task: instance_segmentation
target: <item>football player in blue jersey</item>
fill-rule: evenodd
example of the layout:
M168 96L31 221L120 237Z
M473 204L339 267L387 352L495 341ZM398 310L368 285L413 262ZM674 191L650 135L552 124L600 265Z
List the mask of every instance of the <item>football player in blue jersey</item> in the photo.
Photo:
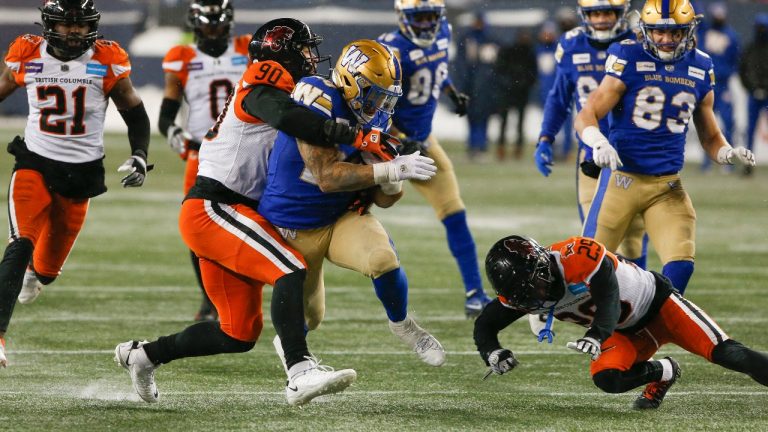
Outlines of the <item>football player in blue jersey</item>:
M594 162L602 168L596 193L583 227L583 234L604 243L611 250L616 250L634 216L640 214L643 218L646 230L663 263L663 273L682 294L694 270L696 216L690 199L683 187L679 172L683 168L685 141L689 120L693 118L701 145L709 157L721 164L739 163L753 167L756 161L751 151L742 147L733 148L724 137L715 119L713 89L715 82L712 60L708 55L696 49L694 37L698 19L689 0L647 0L641 11L640 24L642 41L626 40L609 48L605 69L607 74L577 116L575 126L583 142L592 148ZM599 130L599 121L610 112L612 116L608 138Z
M754 34L754 39L746 48L741 58L739 66L739 73L743 84L748 93L748 120L746 145L748 149L753 150L758 123L762 113L768 112L768 13L760 13L755 17ZM747 176L752 175L752 166L745 166L743 174Z
M392 49L401 62L403 77L403 96L399 99L393 118L394 127L402 134L405 145L401 151L405 154L419 149L434 160L438 170L436 176L428 181L411 181L412 186L426 198L445 227L449 248L457 263L465 289L465 312L469 317L477 316L485 305L491 300L484 292L478 265L475 242L468 226L464 204L460 196L458 183L451 161L432 133L432 123L440 94L445 91L454 102L458 114L466 113L467 97L457 91L448 75L448 49L451 38L451 28L445 17L445 0L395 0L395 7L400 23L399 30L380 36L378 40Z
M325 297L322 266L325 259L341 267L356 271L371 278L376 294L386 310L391 331L416 352L423 361L433 366L441 366L446 353L438 341L418 325L407 312L408 281L400 263L393 243L378 220L363 207L357 208L359 191L366 190L373 203L383 207L391 206L401 197L402 180L415 179L425 181L432 177L437 169L433 161L417 152L370 165L361 163L360 158L371 154L346 145L339 145L338 149L319 150L285 133L279 133L268 161L268 177L266 189L260 201L259 212L278 228L288 244L303 254L307 264L307 276L304 286L304 312L308 330L316 329L324 319ZM359 40L346 45L332 72L332 81L316 76L301 78L293 92L293 100L337 122L369 128L378 127L386 129L398 98L402 93L400 64L393 52L374 40ZM279 355L281 345L276 338L275 345Z
M727 24L727 7L724 2L717 2L709 5L708 9L711 20L702 23L698 30L698 39L702 50L711 56L714 66L714 71L717 78L714 90L714 110L720 117L722 121L722 131L727 141L732 142L734 127L733 107L732 94L729 89L729 80L738 70L740 51L738 36L733 28ZM705 157L702 164L702 170L708 170L711 164L711 159Z
M629 29L627 18L629 4L628 0L578 0L578 11L583 24L562 35L555 52L556 68L554 84L548 94L544 106L544 116L534 157L537 168L545 176L549 175L554 162L552 147L555 137L566 122L570 121L571 106L575 103L577 112L585 104L590 93L597 88L604 75L607 50L611 43L634 38L634 34ZM577 161L577 180L576 187L579 216L582 223L594 196L600 169L592 159L592 149L579 141ZM646 267L646 252L647 238L644 234L642 218L638 215L633 218L618 252L642 268ZM539 317L530 317L532 329L537 335L541 330L544 320ZM608 134L608 118L604 118L598 123L602 133Z

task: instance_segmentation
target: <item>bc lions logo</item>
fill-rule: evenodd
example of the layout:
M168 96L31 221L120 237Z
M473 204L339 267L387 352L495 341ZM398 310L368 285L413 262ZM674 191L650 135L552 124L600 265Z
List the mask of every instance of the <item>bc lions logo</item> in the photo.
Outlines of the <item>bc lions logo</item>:
M268 47L274 52L278 52L285 48L294 34L294 30L286 26L276 26L266 32L264 39L263 44Z

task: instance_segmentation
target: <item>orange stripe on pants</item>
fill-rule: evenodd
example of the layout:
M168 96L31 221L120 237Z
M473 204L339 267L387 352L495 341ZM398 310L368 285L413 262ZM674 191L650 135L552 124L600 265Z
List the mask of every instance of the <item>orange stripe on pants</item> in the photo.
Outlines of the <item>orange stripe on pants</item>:
M693 303L674 293L666 300L657 316L652 319L644 328L633 334L616 332L603 342L602 347L603 352L597 361L591 363L591 372L593 376L597 373L609 369L628 370L634 365L648 360L665 344L672 343L711 362L712 351L717 344L729 338L709 316Z
M35 271L42 276L51 277L58 276L73 246L86 218L89 203L89 199L73 199L64 197L48 189L41 173L35 170L21 169L13 173L9 198L10 225L11 237L17 239L21 237L29 239L34 245L33 263Z
M262 328L262 288L265 283L272 285L282 276L306 268L304 258L284 241L275 228L253 209L243 204L225 205L201 199L187 199L183 203L179 220L179 225L182 237L187 246L200 258L201 272L205 289L219 313L222 331L234 338L247 341L256 341Z

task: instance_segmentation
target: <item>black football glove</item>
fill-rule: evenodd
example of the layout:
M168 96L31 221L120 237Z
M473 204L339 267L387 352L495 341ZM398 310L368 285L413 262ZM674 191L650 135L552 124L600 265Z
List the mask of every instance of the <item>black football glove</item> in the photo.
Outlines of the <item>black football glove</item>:
M470 97L464 93L458 92L454 87L450 87L448 94L454 105L454 112L460 116L463 116L467 114Z
M147 165L146 160L142 157L138 155L133 155L122 164L117 170L119 172L125 172L129 173L121 180L123 187L141 187L146 179L147 173L153 169L154 165Z
M403 155L411 154L420 151L423 156L428 156L427 147L425 146L426 142L424 141L418 141L413 139L407 138L401 138L401 144L399 149L399 153Z
M514 369L519 363L511 351L506 349L501 348L493 351L488 355L487 362L490 368L486 376L486 377L493 373L500 375L502 375Z

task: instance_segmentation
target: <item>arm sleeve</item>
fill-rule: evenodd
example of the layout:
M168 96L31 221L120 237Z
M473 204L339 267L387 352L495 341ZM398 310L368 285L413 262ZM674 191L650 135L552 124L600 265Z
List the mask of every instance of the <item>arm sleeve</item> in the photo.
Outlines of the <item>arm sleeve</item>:
M487 362L488 355L495 350L502 347L498 339L498 333L525 314L524 312L511 309L502 305L498 298L488 304L475 322L473 335L476 346L483 360Z
M341 128L334 120L326 118L304 106L296 103L287 92L264 84L256 87L243 99L243 109L249 114L260 119L279 130L287 134L317 146L326 147L332 147L337 143L350 144L354 141L356 134L355 129L349 126Z
M575 86L568 78L562 67L558 65L554 84L547 96L544 108L544 119L543 117L540 136L548 136L551 142L562 127L570 112L572 104L573 94Z
M150 133L150 122L144 106L143 102L131 108L119 111L127 126L128 132L128 137L131 149L131 155L140 156L147 161Z
M163 136L167 136L167 131L170 126L174 124L176 117L181 105L179 101L167 98L164 98L160 108L160 113L158 121L158 127L160 132Z
M585 336L594 338L602 342L608 338L614 331L620 317L620 302L619 287L612 260L607 256L603 258L599 269L592 277L590 283L590 288L591 296L596 308L591 327L587 331Z

